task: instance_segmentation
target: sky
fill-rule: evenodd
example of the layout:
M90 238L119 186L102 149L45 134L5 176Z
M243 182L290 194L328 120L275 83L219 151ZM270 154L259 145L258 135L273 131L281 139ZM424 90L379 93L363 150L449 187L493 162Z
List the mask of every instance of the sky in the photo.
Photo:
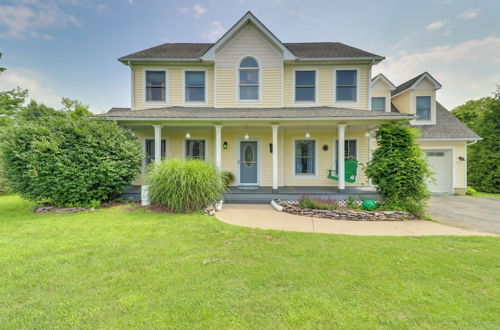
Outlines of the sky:
M59 109L62 96L77 99L90 106L92 112L101 113L113 107L130 107L130 69L117 61L118 57L167 42L214 42L250 9L282 42L337 41L387 57L384 61L373 67L373 75L383 72L396 86L427 70L442 86L437 98L448 110L469 100L492 95L500 81L500 1L418 0L339 1L335 0L211 0L207 1L143 0L0 0L0 65L8 70L0 74L0 91L20 87L29 90L31 98Z

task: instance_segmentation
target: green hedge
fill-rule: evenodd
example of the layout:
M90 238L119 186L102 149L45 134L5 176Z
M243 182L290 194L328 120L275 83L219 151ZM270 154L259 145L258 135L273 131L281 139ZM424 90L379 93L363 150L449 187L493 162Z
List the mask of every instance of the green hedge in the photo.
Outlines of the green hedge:
M67 115L55 118L45 117L38 121L27 122L8 128L2 136L2 149L1 158L6 186L14 192L29 200L36 201L46 201L56 206L92 206L119 196L139 172L142 155L140 145L130 133L113 122L91 117L78 118Z

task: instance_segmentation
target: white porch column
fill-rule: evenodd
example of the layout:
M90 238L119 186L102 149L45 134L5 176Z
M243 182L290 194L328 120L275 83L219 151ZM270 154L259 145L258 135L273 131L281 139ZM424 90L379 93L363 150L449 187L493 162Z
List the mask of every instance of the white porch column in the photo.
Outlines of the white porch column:
M272 172L273 174L272 187L273 191L278 189L278 136L278 129L279 125L272 125L272 162L273 168Z
M220 171L221 167L221 150L222 146L221 137L221 130L223 126L221 125L215 125L215 164L216 166Z
M347 125L345 124L339 124L338 127L338 175L339 179L338 184L338 189L340 190L344 190L345 188L345 129Z
M155 163L157 163L161 162L161 140L162 126L160 125L153 125L154 129L155 137Z

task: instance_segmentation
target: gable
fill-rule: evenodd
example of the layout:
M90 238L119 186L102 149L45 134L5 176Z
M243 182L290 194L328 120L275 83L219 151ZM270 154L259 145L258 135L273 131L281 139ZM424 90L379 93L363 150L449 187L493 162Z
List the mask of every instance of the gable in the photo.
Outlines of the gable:
M283 60L283 55L279 49L272 43L251 23L247 23L236 33L220 48L215 52L215 61L217 66L226 67L235 67L243 57L248 56L256 57L260 67L278 67L282 66Z
M415 85L414 89L417 90L433 90L437 89L437 88L436 84L426 77L424 77L421 81L416 84Z
M388 83L381 79L379 79L372 85L372 89L374 90L378 90L387 91L391 90L392 86L391 87Z

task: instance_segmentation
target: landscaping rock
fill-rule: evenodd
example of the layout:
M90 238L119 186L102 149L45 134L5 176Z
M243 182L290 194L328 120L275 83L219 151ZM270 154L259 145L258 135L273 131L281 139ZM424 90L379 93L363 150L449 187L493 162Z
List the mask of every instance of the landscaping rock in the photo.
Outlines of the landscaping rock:
M412 220L417 219L415 216L401 211L356 211L347 209L345 210L328 210L306 209L302 208L296 203L292 203L278 199L274 199L273 202L282 207L283 211L292 214L311 217L333 219L339 220L362 221L395 221Z
M210 205L205 209L204 214L208 216L214 216L215 214L215 208L211 205Z

